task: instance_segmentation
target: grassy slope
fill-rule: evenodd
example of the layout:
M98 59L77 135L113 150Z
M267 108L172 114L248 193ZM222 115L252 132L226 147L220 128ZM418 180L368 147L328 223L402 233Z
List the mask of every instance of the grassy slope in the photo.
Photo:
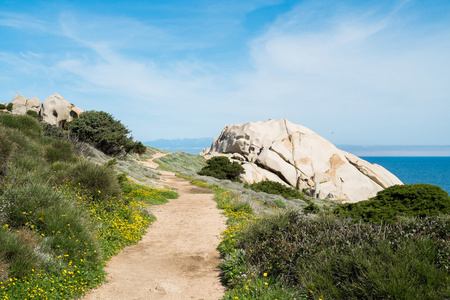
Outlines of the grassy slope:
M71 142L44 136L40 124L31 117L0 114L0 298L5 299L66 299L79 297L88 289L101 283L104 279L103 267L107 260L126 246L139 241L152 219L143 207L147 204L163 203L165 198L176 197L176 193L139 185L131 181L119 181L112 164L96 164L90 160L101 159L110 160L82 143L75 143L74 148ZM132 174L144 178L149 174L141 173L139 165L120 161L131 171L138 170ZM77 152L89 154L90 159L83 159L74 154L73 147Z

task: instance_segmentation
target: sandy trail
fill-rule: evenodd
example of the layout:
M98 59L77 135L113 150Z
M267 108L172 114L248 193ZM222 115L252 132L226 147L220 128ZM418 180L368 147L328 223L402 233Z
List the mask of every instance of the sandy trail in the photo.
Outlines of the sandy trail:
M143 162L139 162L141 165L146 166L153 169L156 169L160 166L155 162L154 161L155 159L160 158L167 155L169 153L156 152L152 157L152 158Z
M161 206L152 206L152 212L157 218L141 241L136 245L128 247L120 253L112 258L106 269L108 282L89 293L84 299L127 299L202 299L206 300L223 298L224 288L220 282L218 265L220 261L219 254L216 248L220 240L220 233L226 229L225 223L226 219L216 207L216 203L212 199L213 195L208 190L190 185L188 181L177 177L171 172L162 172L160 183L176 188L179 194L179 198L169 200L170 202Z

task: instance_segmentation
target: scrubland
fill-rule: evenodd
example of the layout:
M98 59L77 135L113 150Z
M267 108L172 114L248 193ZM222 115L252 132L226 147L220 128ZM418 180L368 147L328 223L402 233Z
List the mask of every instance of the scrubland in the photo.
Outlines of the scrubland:
M296 197L271 183L253 187L270 193L257 192L240 183L196 174L206 165L202 160L194 168L189 154L178 153L160 159L166 168L174 167L194 184L212 189L216 193L215 200L228 218L226 231L222 232L222 241L218 247L222 256L223 281L227 288L226 299L450 299L450 221L449 217L450 199L447 193L438 187L424 184L391 187L380 193L373 199L350 205L343 205L338 201L330 201L307 198L299 190ZM183 169L183 164L189 162L189 168ZM313 204L315 209L307 209Z
M57 134L53 128L41 124L34 117L0 114L0 299L68 299L80 297L89 289L103 283L105 278L104 267L110 258L126 246L138 242L154 218L147 210L145 206L163 203L165 199L178 196L172 191L135 183L158 176L129 160L111 160L88 145ZM121 170L130 171L128 178Z

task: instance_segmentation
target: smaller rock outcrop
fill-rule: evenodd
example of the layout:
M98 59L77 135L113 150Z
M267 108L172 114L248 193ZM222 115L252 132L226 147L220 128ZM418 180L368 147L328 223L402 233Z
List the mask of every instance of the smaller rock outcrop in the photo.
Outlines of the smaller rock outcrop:
M24 115L30 110L34 111L39 114L40 108L40 104L39 99L35 97L27 99L27 98L22 95L18 93L10 103L12 104L12 109L11 113L19 115Z

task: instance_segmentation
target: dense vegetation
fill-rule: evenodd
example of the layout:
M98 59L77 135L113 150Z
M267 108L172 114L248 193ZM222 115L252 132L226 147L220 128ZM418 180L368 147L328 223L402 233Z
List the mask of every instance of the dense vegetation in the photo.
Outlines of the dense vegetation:
M323 210L320 214L309 216L290 210L279 210L274 214L258 214L253 211L254 203L242 200L241 194L234 193L214 187L219 208L223 208L228 219L226 231L222 233L223 239L219 246L222 257L223 280L227 287L226 299L450 299L450 218L446 209L448 201L447 193L434 186L418 184L393 187L381 192L373 199L359 204L380 200L379 207L387 206L391 210L420 212L405 217L400 214L393 215L380 211L381 224L367 221L355 214L356 219ZM347 204L335 212L346 211ZM441 208L441 215L436 215L437 207ZM197 178L194 183L204 186Z
M308 297L314 299L446 299L450 296L450 287L448 279L450 264L450 225L449 218L431 217L420 219L403 220L393 225L379 225L367 223L356 223L330 216L310 219L293 212L285 212L278 215L254 221L239 234L236 240L236 247L226 259L224 266L225 277L232 291L228 299L233 299L234 295L239 295L239 299L288 299Z
M111 155L118 155L124 152L127 153L133 150L139 152L143 152L143 145L139 142L134 142L132 138L128 136L130 132L119 120L115 120L111 114L101 111L86 111L77 118L68 123L67 125L73 135L77 136L81 140L89 143L106 154Z
M220 179L227 179L233 181L240 181L239 176L241 174L245 171L243 167L237 162L231 162L228 158L221 156L216 156L218 157L213 157L207 161L207 165L198 172L199 175L210 176Z
M335 209L336 214L346 217L351 217L357 220L361 219L370 222L395 222L398 216L405 216L422 217L443 214L450 214L450 198L447 192L437 186L429 184L413 184L409 185L397 185L389 187L381 191L373 198L369 200L356 203L346 204L342 205Z
M43 134L41 124L33 117L0 113L0 299L63 299L76 298L85 293L86 290L99 284L104 280L103 268L107 260L126 246L138 242L153 218L142 207L148 203L154 204L164 202L164 198L177 196L172 192L138 185L127 179L123 174L118 177L110 164L98 165L78 157L74 152L72 143L68 140L52 138Z

